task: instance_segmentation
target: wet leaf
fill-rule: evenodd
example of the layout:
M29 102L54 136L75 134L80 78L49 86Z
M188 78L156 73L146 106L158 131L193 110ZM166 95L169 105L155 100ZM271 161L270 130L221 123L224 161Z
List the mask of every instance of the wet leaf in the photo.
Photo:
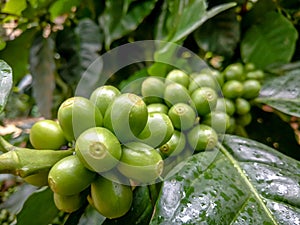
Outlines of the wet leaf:
M1 60L0 61L0 115L3 110L5 106L12 87L13 81L13 73L12 69L5 61Z
M264 224L279 224L286 225L299 223L300 213L300 162L286 156L269 147L257 142L235 136L225 135L223 142L216 149L197 154L189 158L184 167L175 175L164 182L151 224L233 224L245 224L249 225Z
M272 79L268 80L263 86L260 93L260 97L255 101L266 104L282 112L293 116L300 117L300 75L299 77L300 70L298 69L287 73L286 75L282 76Z

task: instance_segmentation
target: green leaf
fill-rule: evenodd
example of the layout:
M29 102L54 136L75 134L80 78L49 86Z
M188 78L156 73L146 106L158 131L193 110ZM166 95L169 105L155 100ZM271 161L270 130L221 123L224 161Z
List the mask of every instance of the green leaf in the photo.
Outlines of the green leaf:
M295 132L289 123L284 121L275 113L270 112L266 112L257 107L252 107L251 112L252 118L252 122L247 126L245 128L249 138L260 142L276 149L284 154L289 156L295 159L300 161L299 151L294 151L300 147L295 137Z
M26 9L27 5L26 0L8 0L5 4L1 11L3 12L1 13L13 14L11 15L21 16L22 11L25 9Z
M300 117L300 78L299 74L300 70L298 69L290 72L283 76L268 80L262 87L260 93L260 97L256 99L257 102L266 104L282 112L293 116Z
M24 203L31 194L37 190L37 187L31 185L26 183L22 183L24 184L18 186L17 189L17 191L10 195L8 199L4 202L0 204L0 209L4 209L3 208L7 209L10 213L15 214L17 214L22 208L24 204Z
M207 7L205 0L196 0L182 1L178 0L174 1L168 0L170 1L165 1L166 6L162 6L169 11L168 13L164 12L160 15L158 26L157 35L156 39L158 39L172 42L176 42L184 38L194 31L206 21L219 13L228 9L236 5L236 3L229 3L220 5L213 8L207 11L206 9Z
M59 72L63 79L67 81L69 85L75 85L78 83L84 72L89 73L90 82L93 82L95 77L100 76L100 71L96 71L88 70L89 66L99 57L99 53L102 49L102 45L103 35L100 30L96 23L90 19L86 18L79 21L79 22L74 32L74 30L66 28L62 31L58 33L56 40L57 46L58 51L61 56L63 61L61 62L62 66L59 71ZM92 91L88 88L83 88L83 92L85 91L90 93ZM91 85L88 82L86 85ZM82 94L86 95L85 93Z
M138 26L144 19L153 9L157 0L147 0L138 2L138 3L130 1L123 0L123 1L108 0L105 2L106 6L104 12L100 15L99 19L99 23L105 35L105 48L108 49L113 41L118 39L126 35L130 32L136 29Z
M51 118L51 111L53 103L53 92L55 88L55 78L54 74L55 72L54 49L54 41L50 37L46 39L41 36L37 36L39 37L34 41L33 45L30 50L30 70L33 77L33 95L35 99L40 113L46 118Z
M17 215L17 224L20 225L47 225L53 221L53 220L57 215L59 211L56 207L53 200L53 192L48 188L42 188L33 193L27 200L24 204L23 208L22 209Z
M62 15L66 13L70 13L72 8L73 7L78 6L81 2L81 0L57 0L51 5L49 9L50 15L51 20L54 21L57 17Z
M0 50L0 58L4 60L13 68L13 72L14 74L13 79L14 83L16 83L24 76L28 73L29 55L29 50L28 50L31 46L34 37L36 33L36 29L28 29L15 39L11 41L7 41L6 46L1 52Z
M5 39L4 41L2 37L0 37L0 51L3 50L6 46L6 44Z
M12 68L4 61L0 59L0 113L2 112L6 104L12 87L13 81L12 75L13 73Z
M234 53L238 43L240 40L240 23L237 19L237 15L236 14L235 9L231 9L221 13L210 19L197 29L194 34L194 38L197 43L199 47L206 51L209 51L219 55L231 57Z
M110 219L104 220L106 221L102 224L105 225L114 225L112 224L119 225L130 224L140 225L149 224L150 219L152 215L153 209L154 208L151 201L151 194L148 187L146 186L140 186L135 188L134 192L133 201L131 208L128 213L124 215L124 216L117 219L110 220Z
M260 143L247 139L236 136L225 135L223 142L219 144L217 148L212 151L202 152L190 157L182 169L175 175L164 182L151 224L223 224L245 224L249 225L264 224L277 225L298 224L300 215L300 162L286 156Z
M86 208L86 209L84 213L81 217L79 221L78 225L98 225L103 224L106 218L103 216L98 212L90 205Z
M262 19L259 23L255 24L250 28L246 32L244 37L241 43L241 52L242 58L244 62L251 62L255 64L258 68L265 68L271 64L280 63L286 63L290 61L293 55L295 48L298 35L297 31L291 22L282 15L278 13L274 12L268 12Z
M159 46L157 46L157 50L154 55L155 62L148 70L149 75L161 76L165 76L169 67L165 64L161 64L164 63L171 64L170 62L175 64L178 59L174 59L176 55L175 51L178 50L178 46L174 46L172 43L182 44L183 40L209 19L222 12L236 5L236 3L228 3L216 6L209 10L206 10L207 6L205 0L186 1L182 1L178 0L174 1L168 0L170 1L165 1L162 7L162 11L163 11L158 19L158 22L156 32L156 39L161 40L166 42L161 42Z

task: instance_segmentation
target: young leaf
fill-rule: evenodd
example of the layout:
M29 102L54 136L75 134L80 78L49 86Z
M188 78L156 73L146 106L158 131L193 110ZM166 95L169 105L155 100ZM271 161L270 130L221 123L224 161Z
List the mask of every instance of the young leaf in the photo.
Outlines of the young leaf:
M53 220L57 215L59 211L56 207L53 200L53 192L48 188L42 188L33 193L27 200L24 204L22 209L17 215L17 224L20 225L47 225L53 221Z
M2 112L5 106L13 84L12 77L12 73L13 73L11 68L5 61L1 60L0 61L0 113Z
M118 0L120 1L107 0L105 10L99 18L99 23L104 32L105 36L105 48L108 49L113 41L119 39L127 34L131 31L135 30L138 26L143 20L153 9L157 0L150 0L142 1L136 4L132 1Z
M164 182L151 224L246 224L250 225L261 224L298 224L300 215L300 162L286 156L269 147L257 142L236 136L225 135L223 142L219 144L217 148L212 151L208 151L194 155L189 159L179 173Z
M33 77L33 95L37 103L40 113L46 118L51 118L51 111L53 103L53 91L55 87L55 79L54 75L55 71L54 52L54 41L50 37L46 39L40 36L34 41L32 48L30 50L30 70Z
M286 75L282 76L272 79L268 80L263 86L260 92L260 97L255 100L258 102L263 103L268 105L282 112L293 116L300 117L300 78L299 74L300 70L298 69L287 73Z
M249 29L247 31L241 43L241 55L244 62L251 62L255 64L258 68L264 68L271 64L278 63L286 63L290 61L294 52L297 38L299 37L297 31L291 22L282 15L278 13L274 12L268 12L259 23L255 24Z

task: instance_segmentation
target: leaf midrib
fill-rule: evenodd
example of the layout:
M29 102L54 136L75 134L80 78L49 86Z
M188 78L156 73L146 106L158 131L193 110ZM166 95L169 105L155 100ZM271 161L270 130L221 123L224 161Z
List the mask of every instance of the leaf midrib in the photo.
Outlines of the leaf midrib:
M237 170L241 177L244 181L246 185L249 189L252 194L257 201L262 207L262 208L266 213L269 218L270 218L274 225L278 225L278 224L270 211L266 206L260 196L256 189L252 184L248 178L243 171L238 162L238 161L233 158L233 157L226 149L221 143L218 143L218 146L217 146L219 149L224 155L233 165L236 170Z

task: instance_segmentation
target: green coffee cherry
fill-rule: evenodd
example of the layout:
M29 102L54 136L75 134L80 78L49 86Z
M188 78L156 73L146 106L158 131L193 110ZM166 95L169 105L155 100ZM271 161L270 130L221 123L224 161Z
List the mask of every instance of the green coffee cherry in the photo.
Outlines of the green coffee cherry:
M205 115L209 113L215 109L217 102L218 96L216 92L212 89L208 87L203 87L197 89L192 93L191 98L194 105L197 110L198 114L201 116Z
M215 110L216 111L226 112L229 116L232 116L235 112L235 104L231 99L223 98L218 98Z
M93 91L90 97L90 99L96 106L100 111L103 116L105 115L105 112L107 108L110 104L116 97L120 95L120 91L115 87L110 85L105 85L100 87L99 87Z
M219 86L222 86L224 82L224 74L215 69L209 68L205 68L200 71L200 74L206 74L210 76L215 79L215 80ZM210 87L209 85L208 87Z
M81 192L88 187L95 178L97 173L92 172L85 168L81 162L76 155L72 155L64 158L56 163L51 169L49 173L48 180L49 185L53 192L57 193L61 195L72 195L77 194Z
M261 80L264 78L264 72L261 70L255 70L250 72L249 71L246 75L247 80L248 79Z
M174 128L172 122L168 116L169 115L167 115L163 113L150 113L148 116L148 121L144 129L138 136L139 140L142 142L155 148L163 144L168 141L171 137L174 131Z
M255 71L254 70L256 69L254 64L252 63L246 63L244 66L245 72Z
M244 80L244 69L242 64L240 63L234 63L227 66L224 71L224 76L227 81L230 80Z
M169 84L174 82L180 84L186 88L188 88L189 82L189 76L184 72L180 70L174 69L167 74L166 79L166 84Z
M130 186L128 186L118 183L114 182L103 177L99 176L91 185L91 191L90 195L88 199L91 205L102 215L107 218L112 219L120 217L124 215L128 212L131 207L133 196L133 194Z
M186 145L186 139L185 134L177 130L175 130L172 136L168 142L161 146L160 147L159 149L163 156L175 156L181 153L184 149Z
M82 133L78 138L75 145L75 151L78 157L85 167L92 171L99 172L97 173L107 171L111 169L117 165L122 154L121 145L116 137L112 132L105 128L101 127L95 127L87 130Z
M140 142L133 142L127 144L123 146L123 151L122 156L120 162L117 167L121 174L131 179L144 183L151 183L155 181L161 174L163 170L163 166L164 164L161 156L157 150L150 146Z
M246 99L251 99L255 98L259 96L259 94L261 87L260 82L256 80L250 79L252 80L246 80L243 84L243 93L242 97Z
M58 110L58 120L61 127L67 140L72 141L76 139L81 133L89 128L97 126L101 126L103 121L103 117L101 113L97 107L88 99L81 97L77 96L68 99L61 104Z
M161 113L168 114L169 109L165 104L159 103L154 103L147 105L148 113L148 114L151 113L156 112Z
M246 100L242 98L237 98L235 102L236 109L236 113L239 115L243 115L248 113L250 111L251 107L250 103Z
M196 114L194 109L190 106L184 103L177 103L171 107L168 113L168 115L172 122L175 128L179 129L180 130L187 130L191 128L195 123L197 115Z
M213 111L205 116L202 121L202 124L208 125L214 129L217 133L225 133L230 126L230 118L228 114L224 112L220 111Z
M190 96L188 90L183 86L179 84L175 83L171 83L166 86L164 94L164 99L167 105L170 107L175 104L178 103L189 103L190 101Z
M208 87L214 90L217 90L217 82L215 79L215 78L210 75L202 73L198 73L200 74L192 74L190 84L188 88L189 92L192 93L197 89L201 87Z
M245 113L247 114L240 115L236 118L236 122L237 124L242 126L244 127L250 124L252 120L252 116L251 113Z
M148 116L148 112L147 107L145 103L142 98L134 94L129 93L125 93L118 96L116 98L110 105L106 111L104 118L104 127L108 128L112 132L116 135L119 140L124 143L129 142L136 139L138 135L145 127L147 123Z
M38 187L47 186L48 184L48 175L49 171L47 170L45 171L41 171L35 174L30 175L23 178L25 182Z
M165 87L164 81L160 78L156 77L147 77L142 83L141 89L141 93L143 97L143 100L148 104L154 103L158 103L163 102L163 98Z
M64 134L59 124L56 122L52 120L40 120L34 124L30 130L29 136L30 142L35 149L51 149L55 150L60 149L60 147L66 144L67 142L64 136Z
M226 133L230 134L234 134L236 127L236 119L234 117L230 117L229 124L230 124L228 129L227 129Z
M218 141L218 136L215 130L211 127L206 125L200 124L198 125L197 125L192 129L188 132L187 137L189 145L196 151L200 151L209 150L213 149L216 145Z
M73 195L61 195L57 193L54 192L53 196L56 207L60 210L64 212L71 213L79 209L84 203L86 199L84 194L80 193Z
M234 99L239 97L242 96L243 92L243 85L240 81L234 80L230 80L226 82L225 82L222 88L222 91L223 95L225 98Z

